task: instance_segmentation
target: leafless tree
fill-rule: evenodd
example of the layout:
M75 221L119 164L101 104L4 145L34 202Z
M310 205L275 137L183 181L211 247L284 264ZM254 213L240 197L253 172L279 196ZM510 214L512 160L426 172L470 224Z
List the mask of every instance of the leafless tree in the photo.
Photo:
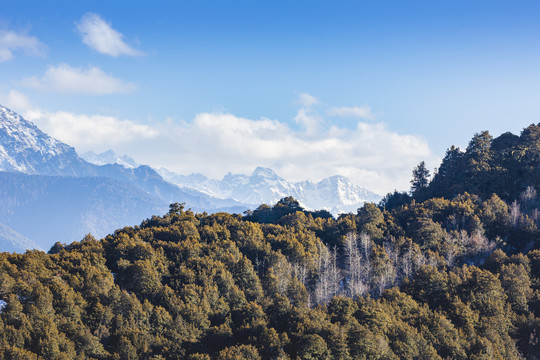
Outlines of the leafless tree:
M536 190L533 186L529 186L521 193L520 198L525 201L530 201L536 199L537 194Z
M511 221L513 226L516 226L518 223L519 219L521 215L520 206L517 201L515 201L511 204L510 211L510 215Z
M358 246L358 237L356 233L349 233L346 238L344 243L345 247L346 265L346 273L347 295L354 297L364 294L367 289L364 280L364 273L362 266L363 259Z
M318 276L315 286L314 293L314 299L316 304L324 303L330 300L333 296L337 295L341 278L340 274L340 270L337 264L337 256L336 251L329 250L325 245L321 245L319 249Z
M411 248L409 248L403 255L401 258L400 263L402 273L404 278L411 278L412 274L413 274L414 268L413 253Z

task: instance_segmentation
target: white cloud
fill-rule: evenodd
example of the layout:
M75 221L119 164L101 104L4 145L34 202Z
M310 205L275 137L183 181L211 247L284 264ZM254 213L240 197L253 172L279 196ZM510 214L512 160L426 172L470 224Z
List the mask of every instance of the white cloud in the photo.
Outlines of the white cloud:
M296 103L305 108L310 108L315 105L319 103L319 102L316 98L311 95L307 93L301 93L296 101Z
M284 122L267 118L253 119L239 117L229 113L199 113L192 121L178 121L168 120L149 126L130 120L122 120L109 116L75 114L64 112L48 112L37 111L24 114L48 133L84 152L90 150L100 152L111 149L118 153L130 155L142 163L157 167L164 167L182 174L197 172L219 179L228 172L249 174L257 165L270 167L283 177L294 181L317 180L337 174L348 176L356 183L380 194L395 190L408 190L412 169L424 159L430 167L437 165L440 160L433 155L427 141L418 136L398 133L389 129L386 123L358 121L356 128L344 127L339 123L309 134L304 129L296 130Z
M229 171L248 173L257 165L267 166L274 169L281 175L292 180L319 179L336 174L348 175L357 183L382 194L395 189L408 189L412 168L425 159L429 164L437 162L425 140L417 136L399 134L390 130L384 123L367 123L359 122L354 130L336 127L308 136L302 131L295 131L284 123L275 120L263 119L255 120L237 117L231 114L213 113L201 113L191 122L169 127L158 136L160 145L154 148L164 156L156 154L157 166L164 166L181 173L200 172L216 177L222 176ZM134 154L126 149L124 151L143 160L144 154ZM153 159L147 158L148 163Z
M46 46L35 37L24 34L6 30L0 30L0 62L4 62L10 60L14 57L14 51L21 50L26 54L36 56L45 56Z
M134 84L122 81L107 74L97 67L81 68L74 68L67 64L63 63L56 66L50 66L41 78L34 77L23 79L22 85L42 90L59 92L64 93L79 93L97 95L102 95L118 93L125 93L133 91L136 87Z
M135 56L143 55L144 53L135 49L123 41L124 35L114 29L97 14L93 13L86 13L77 24L77 28L82 38L83 42L91 48L101 53L115 57L122 55Z
M26 119L33 122L49 135L70 145L76 146L78 150L95 150L108 149L122 143L127 143L144 139L149 139L154 137L159 133L147 125L139 124L129 120L121 120L111 116L76 114L64 111L50 112L35 109L27 111L24 115Z
M300 107L295 117L294 116L294 121L301 126L307 135L314 135L318 132L320 123L322 122L322 119L313 107L320 103L316 98L309 94L305 93L301 93L296 101L296 103L300 105Z
M7 94L0 94L0 104L4 105L14 111L21 113L26 111L31 108L31 104L28 98L23 94L18 91L14 90L10 90Z
M318 116L319 115L308 108L301 107L298 111L295 117L294 116L294 121L302 126L306 133L312 135L316 133L320 124L322 119Z
M354 118L359 118L369 120L375 120L375 116L372 112L370 107L367 104L362 106L346 107L334 107L329 110L328 113L329 116L337 117Z

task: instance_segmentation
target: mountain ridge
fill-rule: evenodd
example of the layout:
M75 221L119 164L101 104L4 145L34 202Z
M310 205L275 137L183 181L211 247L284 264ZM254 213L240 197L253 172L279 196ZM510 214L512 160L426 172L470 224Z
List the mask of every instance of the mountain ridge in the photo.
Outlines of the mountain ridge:
M0 104L0 218L6 229L0 233L0 250L21 250L33 248L47 249L57 241L75 241L90 233L101 237L125 225L138 223L153 214L163 212L171 202L181 202L198 212L226 211L241 213L249 208L233 200L216 198L189 188L184 189L166 181L148 165L129 167L117 164L94 165L79 157L74 148L49 136L31 122ZM28 217L34 220L33 226L27 227Z
M354 212L366 202L380 202L380 196L366 189L352 183L350 179L341 175L336 175L314 182L307 180L296 182L291 182L281 177L272 169L259 166L250 175L229 173L221 180L211 179L202 174L180 175L163 168L157 170L164 179L181 186L188 186L221 198L231 198L240 202L254 205L267 204L273 204L284 197L291 196L298 200L305 209L314 210L325 209L336 215L342 212Z
M14 112L0 104L0 171L18 171L31 175L71 176L80 177L103 177L118 180L135 186L155 197L160 198L169 203L174 202L184 202L195 210L202 211L209 211L215 209L229 209L228 203L232 209L248 208L234 201L225 201L188 189L184 190L180 187L164 180L157 172L147 165L140 165L136 167L127 167L120 164L109 164L97 165L89 162L78 156L74 148L62 142L51 137L39 129L36 125Z

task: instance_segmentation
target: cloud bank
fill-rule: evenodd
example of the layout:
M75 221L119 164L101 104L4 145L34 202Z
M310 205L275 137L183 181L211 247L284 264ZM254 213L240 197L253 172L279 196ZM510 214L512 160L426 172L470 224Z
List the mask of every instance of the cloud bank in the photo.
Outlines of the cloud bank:
M60 140L79 149L111 148L123 143L130 143L146 139L151 139L158 135L157 131L147 125L139 124L129 120L124 120L111 116L76 114L64 111L52 112L48 112L34 109L28 111L23 115L26 119L35 123L44 131L55 138Z
M144 53L132 47L124 42L124 35L116 30L97 14L93 13L86 13L77 24L77 29L82 38L84 44L97 51L100 53L114 57L117 57L122 55L133 56L139 56L144 54Z
M80 151L104 151L112 148L116 153L132 155L138 162L165 168L184 174L198 172L218 179L228 172L250 173L258 165L272 168L285 178L296 181L309 179L314 181L336 174L348 176L356 183L381 194L395 190L408 190L412 169L424 159L430 166L438 164L439 159L433 155L427 141L418 136L398 133L391 130L384 122L358 121L354 129L341 127L339 123L313 129L307 123L305 128L294 129L286 122L266 118L254 119L239 117L229 113L199 113L193 120L180 122L169 120L150 126L109 116L85 115L62 112L26 114L28 118L56 138L76 147ZM314 107L316 103L310 102L311 115L321 117ZM302 113L306 108L305 102L297 112Z

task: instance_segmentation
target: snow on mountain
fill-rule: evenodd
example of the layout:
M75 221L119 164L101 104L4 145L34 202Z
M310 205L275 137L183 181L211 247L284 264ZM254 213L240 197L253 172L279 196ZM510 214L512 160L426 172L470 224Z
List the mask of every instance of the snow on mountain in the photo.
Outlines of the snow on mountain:
M223 199L230 198L246 204L257 206L263 203L272 204L287 196L292 196L296 199L308 210L315 210L324 209L336 214L344 212L354 212L367 201L372 202L380 202L380 196L351 182L347 177L337 175L326 178L318 182L305 181L299 182L290 182L281 177L269 168L257 167L251 175L233 174L229 173L221 180L210 179L201 174L179 175L162 168L158 170L162 177L181 186L189 187Z
M138 166L132 159L126 156L117 157L112 151L101 154L89 154L99 165L88 162L78 156L74 148L59 141L44 133L33 124L14 112L0 105L0 171L15 172L20 172L30 175L55 175L81 177L102 177L117 180L136 187L146 192L152 196L168 203L177 202L184 202L195 211L205 211L209 212L226 210L243 212L248 207L230 199L225 200L197 190L192 187L182 188L166 181L153 169L145 165Z
M342 212L354 212L366 201L380 201L379 196L352 183L348 178L341 176L333 176L317 182L306 181L300 182L291 182L281 177L269 168L257 167L251 175L235 174L229 173L221 180L210 179L201 174L179 175L165 169L155 170L147 166L138 164L128 156L117 156L112 150L99 154L89 152L82 155L85 159L79 157L73 148L47 135L31 123L12 111L0 105L0 171L21 172L31 175L56 175L82 177L94 176L110 178L132 185L165 202L184 202L194 210L211 212L220 210L241 212L249 207L253 208L263 203L272 204L287 196L293 196L307 209L315 210L325 209L335 214Z
M0 105L0 171L18 171L30 174L65 175L75 175L81 163L81 159L77 155L73 147L67 145L49 136L43 132L32 123L26 120L19 115L5 107Z
M104 157L111 156L115 163L100 165L90 163L78 156L74 148L51 137L14 112L0 105L0 220L5 227L0 227L0 251L40 247L47 250L54 242L79 240L88 232L102 236L122 226L135 224L154 214L163 214L171 202L179 202L198 212L212 212L223 211L241 213L249 208L235 200L215 197L191 187L180 187L164 180L155 170L145 165L138 166L129 159L120 157L124 164L118 164L116 155L106 152ZM104 154L95 154L99 158Z
M134 159L126 155L122 155L118 156L111 150L107 151L99 154L92 151L89 151L79 155L80 157L89 162L96 165L117 164L121 165L127 168L135 168L140 166L141 164L137 163Z

